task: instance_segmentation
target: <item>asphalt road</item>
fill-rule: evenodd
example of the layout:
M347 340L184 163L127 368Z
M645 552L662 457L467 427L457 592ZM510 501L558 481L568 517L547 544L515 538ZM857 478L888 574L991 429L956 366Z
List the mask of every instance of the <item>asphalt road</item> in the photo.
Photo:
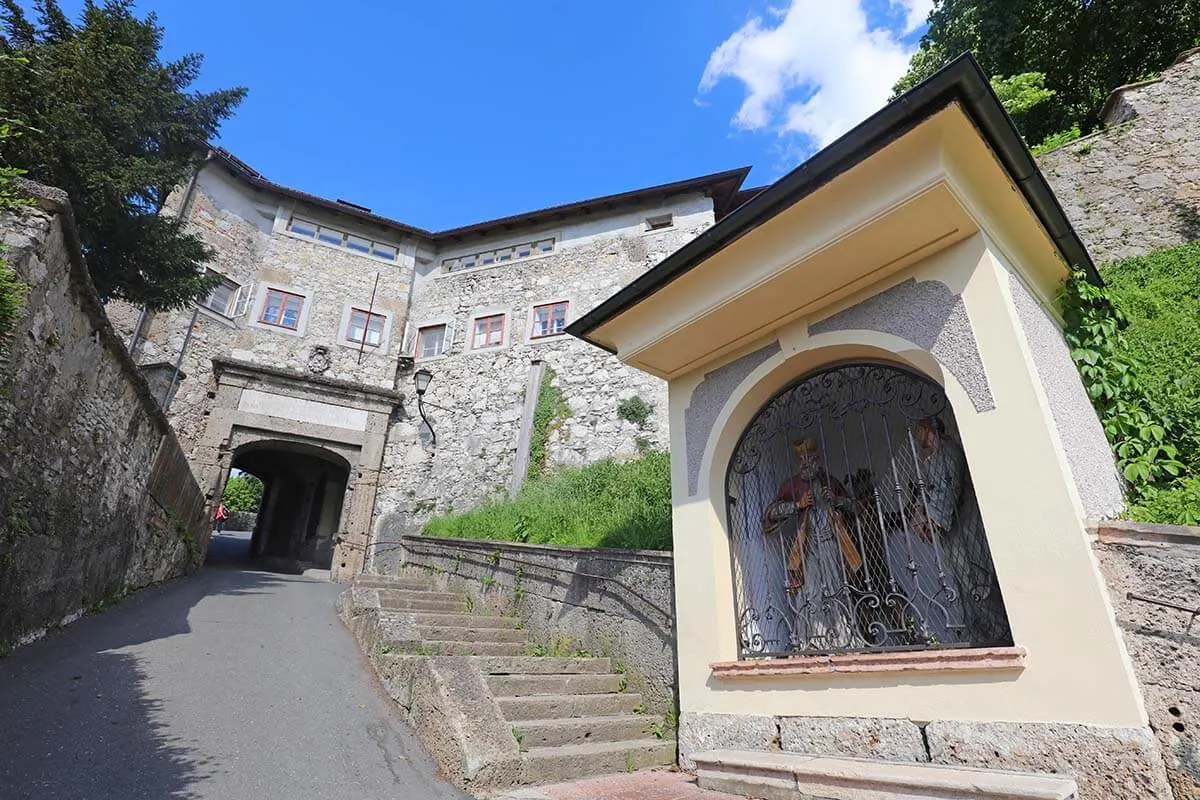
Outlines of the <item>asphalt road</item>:
M140 592L103 613L88 616L0 660L0 799L76 800L190 798L230 800L298 800L312 798L356 800L468 798L434 775L434 767L369 670L354 641L336 617L333 604L340 587L313 576L280 575L248 569L239 561L249 539L238 534L215 537L208 566L193 576Z

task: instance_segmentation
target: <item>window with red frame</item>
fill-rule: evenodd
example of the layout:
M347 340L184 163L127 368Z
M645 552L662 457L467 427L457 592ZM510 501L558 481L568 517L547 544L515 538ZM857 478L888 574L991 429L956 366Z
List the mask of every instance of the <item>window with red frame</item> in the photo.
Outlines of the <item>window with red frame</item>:
M503 342L505 319L504 313L477 318L474 322L472 340L472 349L485 349L500 346Z
M374 347L379 346L382 342L386 321L386 316L372 313L365 310L353 308L350 314L347 326L346 336L347 340L356 344L363 344Z
M297 331L304 300L302 296L274 289L269 289L262 310L259 321L266 324Z
M533 310L533 316L531 338L542 338L562 334L566 326L568 305L567 301L551 303L535 306Z

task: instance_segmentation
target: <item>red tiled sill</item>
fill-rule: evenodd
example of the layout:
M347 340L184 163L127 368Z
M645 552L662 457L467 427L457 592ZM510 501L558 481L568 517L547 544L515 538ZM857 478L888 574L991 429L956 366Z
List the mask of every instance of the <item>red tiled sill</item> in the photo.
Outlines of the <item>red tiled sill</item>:
M886 652L801 656L779 659L747 660L715 663L710 666L715 678L730 678L807 675L820 674L862 673L947 672L974 671L1019 670L1024 668L1027 653L1022 646L973 649L948 649L906 652Z

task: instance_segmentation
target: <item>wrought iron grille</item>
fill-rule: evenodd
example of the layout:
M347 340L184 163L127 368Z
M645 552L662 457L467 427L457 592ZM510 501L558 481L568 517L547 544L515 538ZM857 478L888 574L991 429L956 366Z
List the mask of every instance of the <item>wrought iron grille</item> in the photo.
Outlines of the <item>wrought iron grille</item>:
M941 388L929 380L895 366L850 363L808 375L777 394L755 416L737 444L727 475L727 497L741 656L745 658L845 652L988 646L1012 643L1009 626L953 415Z

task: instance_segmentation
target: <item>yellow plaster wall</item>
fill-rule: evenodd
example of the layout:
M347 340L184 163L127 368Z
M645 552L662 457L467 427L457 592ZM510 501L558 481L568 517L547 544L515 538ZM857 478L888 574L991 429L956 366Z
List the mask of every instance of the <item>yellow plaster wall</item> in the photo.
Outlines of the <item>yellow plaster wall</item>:
M1088 544L1070 475L1007 288L1008 262L993 255L984 236L977 235L810 319L797 320L746 349L754 350L777 336L782 350L743 380L720 412L706 447L697 495L688 497L684 411L703 375L720 364L710 363L670 383L680 711L757 715L840 716L986 721L1082 723L1123 727L1146 725L1146 713ZM910 367L944 386L959 428L1016 645L1028 650L1027 664L1021 671L835 675L714 679L709 664L737 659L735 610L723 496L726 467L739 435L760 407L778 390L820 365L863 358L888 360ZM977 413L964 388L928 353L895 336L869 331L847 331L809 336L807 325L910 277L941 280L964 298L996 408Z

